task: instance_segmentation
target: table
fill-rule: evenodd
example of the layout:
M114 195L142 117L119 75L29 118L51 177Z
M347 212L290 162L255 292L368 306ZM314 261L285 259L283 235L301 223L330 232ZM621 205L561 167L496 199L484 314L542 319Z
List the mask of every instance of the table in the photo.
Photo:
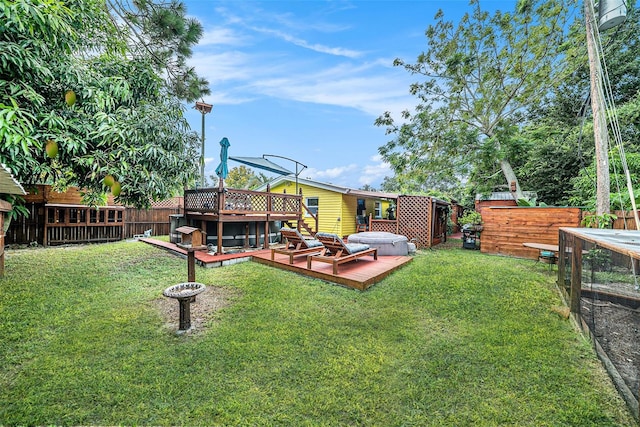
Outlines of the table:
M537 249L539 252L538 260L549 264L551 269L551 265L557 263L557 254L559 251L559 246L557 245L548 244L533 242L526 242L522 245L529 248Z
M541 243L529 242L524 242L523 246L540 250L541 251L546 251L557 252L559 251L559 247L558 245L554 245Z

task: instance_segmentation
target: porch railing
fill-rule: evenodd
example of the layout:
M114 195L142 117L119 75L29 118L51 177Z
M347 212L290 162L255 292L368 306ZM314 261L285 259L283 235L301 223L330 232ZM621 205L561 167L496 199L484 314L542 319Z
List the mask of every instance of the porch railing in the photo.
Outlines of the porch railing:
M254 214L271 215L275 214L286 215L302 215L302 196L293 194L285 194L268 192L261 192L249 190L225 189L221 191L217 188L207 188L195 190L184 190L184 204L185 212L195 212L221 214Z

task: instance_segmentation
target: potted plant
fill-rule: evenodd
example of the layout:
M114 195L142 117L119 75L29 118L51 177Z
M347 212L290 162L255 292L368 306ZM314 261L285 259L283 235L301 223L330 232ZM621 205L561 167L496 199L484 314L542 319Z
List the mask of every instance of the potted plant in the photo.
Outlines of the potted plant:
M482 218L480 213L475 211L467 211L459 218L458 223L460 227L464 229L478 231L482 231L483 228L482 223Z

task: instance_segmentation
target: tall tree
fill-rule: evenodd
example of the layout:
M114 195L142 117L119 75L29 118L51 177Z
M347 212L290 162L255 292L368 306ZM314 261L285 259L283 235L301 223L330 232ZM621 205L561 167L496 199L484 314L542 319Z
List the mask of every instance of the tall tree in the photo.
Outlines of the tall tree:
M395 139L379 149L380 153L399 172L411 172L415 169L425 174L433 174L446 168L449 174L460 178L466 176L470 169L482 165L494 167L477 176L490 176L501 171L505 184L518 199L524 197L512 164L514 155L521 155L512 146L526 107L539 101L555 83L561 70L557 63L558 51L564 40L568 5L553 0L519 1L516 11L512 13L497 11L492 15L481 9L480 0L470 0L472 11L465 14L457 26L445 19L441 10L435 16L436 23L426 28L427 50L418 56L416 63L407 63L400 59L395 60L394 65L402 66L412 74L423 76L424 80L414 83L409 90L420 100L414 113L403 112L404 123L398 125L387 111L375 123L387 127L387 133L395 135Z
M266 175L262 173L257 174L251 169L243 165L231 169L225 181L226 185L231 188L242 189L254 189L269 181Z
M595 210L595 201L590 199L595 196L594 135L589 98L589 69L585 37L585 24L583 18L579 18L572 26L562 52L562 62L570 72L566 73L558 86L548 93L544 102L531 106L523 136L532 144L527 159L516 171L528 188L538 191L539 199L552 204L564 204L571 203ZM613 29L600 33L609 77L612 87L610 92L615 100L620 133L626 152L631 155L639 151L640 127L638 119L640 80L640 13L631 2L625 23ZM628 201L628 196L620 196L620 161L616 154L611 151L611 204L619 209L619 200ZM640 184L636 179L639 172L633 168L638 164L630 159L628 163L635 187ZM624 176L621 182L624 188Z
M148 57L131 54L100 0L46 0L0 0L0 127L0 161L8 165L24 185L46 182L62 192L71 185L81 187L87 203L97 205L105 203L107 191L112 192L120 202L140 207L150 206L150 202L173 195L197 175L198 136L188 128L179 99Z
M167 1L137 0L130 2L126 0L108 0L107 4L111 13L113 23L119 30L120 34L125 35L129 52L136 57L143 58L148 58L154 69L165 74L170 91L180 98L189 101L194 101L210 93L208 82L204 79L198 76L192 67L187 66L186 61L192 54L192 47L196 44L203 34L202 26L197 20L187 17L187 11L184 3L176 0Z

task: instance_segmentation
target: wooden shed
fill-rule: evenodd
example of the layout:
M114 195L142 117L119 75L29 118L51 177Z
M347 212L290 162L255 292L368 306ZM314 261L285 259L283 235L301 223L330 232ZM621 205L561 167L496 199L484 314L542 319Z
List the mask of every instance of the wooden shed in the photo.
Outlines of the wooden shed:
M14 178L10 169L3 164L0 164L0 194L21 195L27 194L26 193L18 181ZM5 215L12 210L12 205L8 202L0 199L0 228L1 232L0 237L0 277L4 276L4 266L5 256L4 252L6 227L5 226Z

